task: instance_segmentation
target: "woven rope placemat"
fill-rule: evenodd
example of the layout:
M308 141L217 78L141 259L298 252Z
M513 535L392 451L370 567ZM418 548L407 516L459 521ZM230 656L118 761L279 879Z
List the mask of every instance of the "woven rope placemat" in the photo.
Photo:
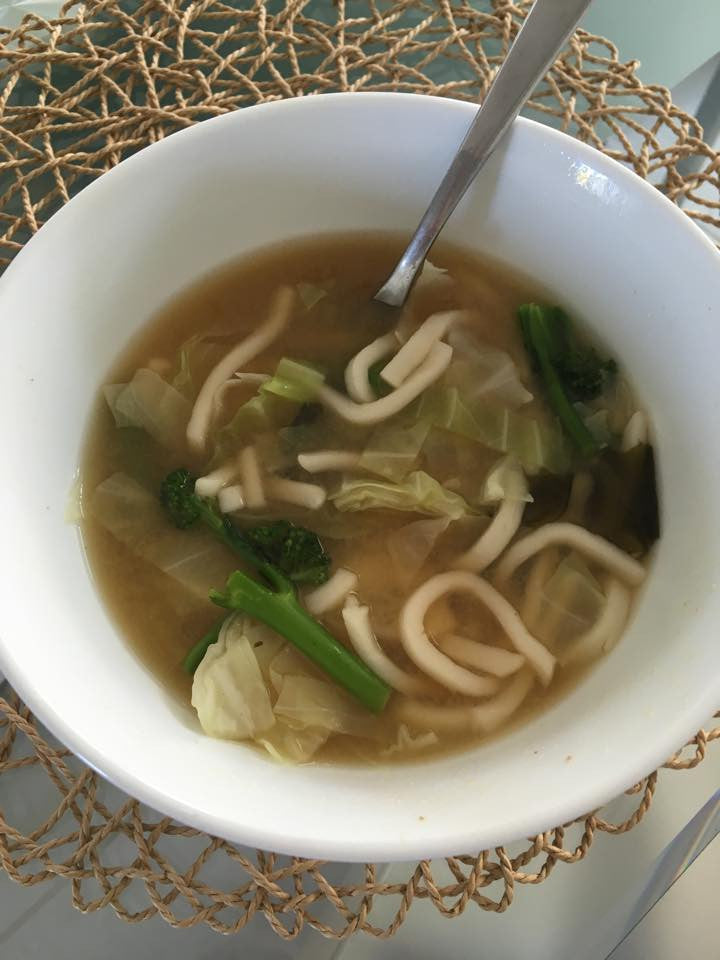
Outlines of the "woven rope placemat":
M527 12L529 2L468 3L364 0L259 0L239 10L216 0L151 0L139 4L104 0L67 6L55 22L28 17L16 31L0 31L0 259L5 265L47 218L83 186L139 148L199 120L257 102L341 90L396 90L476 100L484 94ZM380 884L375 864L358 865L352 881L337 882L335 865L258 851L254 854L163 818L114 790L53 740L5 684L0 708L0 865L14 881L31 886L59 876L71 882L74 906L86 912L110 905L125 920L140 922L158 913L174 927L206 924L223 933L237 932L261 912L281 938L292 939L307 924L336 939L361 930L382 938L394 934L416 899L429 899L444 917L460 916L469 904L500 913L512 904L517 885L542 883L558 863L572 864L586 857L597 832L619 836L637 825L649 809L658 781L657 771L628 791L627 809L613 821L596 811L569 825L554 828L519 845L412 865L403 884ZM697 121L674 106L666 89L640 83L634 63L621 63L611 42L578 31L524 112L552 124L623 162L675 200L694 219L720 231L720 157L705 144ZM704 759L709 742L720 739L719 725L699 734L664 766L673 770L690 770ZM374 902L393 896L396 914L384 928L373 923ZM36 799L47 794L49 808L39 811Z

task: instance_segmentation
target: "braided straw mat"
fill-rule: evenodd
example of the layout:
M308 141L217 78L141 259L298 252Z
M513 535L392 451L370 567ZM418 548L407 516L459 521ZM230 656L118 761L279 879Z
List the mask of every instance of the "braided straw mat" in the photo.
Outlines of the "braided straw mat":
M93 0L64 7L59 19L49 22L29 16L17 30L0 32L0 261L5 265L53 212L85 185L137 149L197 121L260 101L340 90L397 90L476 100L484 94L526 14L530 3L393 0L247 0L240 9L216 0L148 0L142 3ZM360 931L387 938L399 928L416 898L429 899L443 916L456 917L472 903L484 910L502 912L511 905L517 884L540 884L559 862L570 864L585 858L597 832L619 835L636 826L649 809L658 779L657 771L629 791L618 823L603 818L598 811L515 846L411 865L405 883L380 884L375 864L357 865L354 882L337 884L337 865L241 849L163 818L113 789L42 730L6 684L0 690L0 863L12 880L31 886L57 875L71 881L73 904L83 912L110 906L127 921L142 921L158 913L175 927L205 924L224 933L238 932L260 911L280 937L291 940L306 924L335 939ZM713 232L720 229L720 157L704 143L698 123L673 105L666 89L640 83L634 62L621 63L609 41L578 31L524 112L561 128L630 166ZM704 759L709 742L720 738L718 727L700 733L664 766L674 770L693 768ZM386 928L373 924L373 903L390 896L397 911ZM38 810L38 797L47 797L47 809Z

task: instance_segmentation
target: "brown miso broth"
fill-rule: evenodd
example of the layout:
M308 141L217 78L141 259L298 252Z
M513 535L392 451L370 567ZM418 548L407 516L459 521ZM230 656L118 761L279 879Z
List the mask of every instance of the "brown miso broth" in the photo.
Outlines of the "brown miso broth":
M189 705L193 678L182 668L185 655L224 613L207 598L237 568L257 576L197 521L187 530L176 530L163 510L158 494L166 474L182 466L201 478L235 459L249 445L260 466L264 506L225 513L239 529L286 519L317 534L331 559L330 574L342 567L358 577L352 595L369 608L369 621L384 656L409 677L425 676L403 639L398 620L409 597L434 576L448 574L484 535L503 505L522 514L508 544L485 568L464 570L488 583L557 662L546 686L529 661L502 677L466 664L462 670L490 679L488 695L468 696L427 675L422 697L393 691L384 710L375 716L342 690L332 733L288 710L247 743L271 741L270 752L299 761L400 762L461 749L532 719L575 685L599 657L574 658L572 652L617 600L616 632L624 630L639 589L590 553L552 542L502 580L503 559L528 533L568 521L627 556L630 581L649 556L657 517L638 516L641 501L657 512L647 423L619 364L593 399L572 404L597 446L593 455L581 457L559 423L525 345L516 316L520 304L548 301L547 294L520 274L442 245L402 312L370 300L402 248L401 237L364 234L313 238L274 247L226 266L183 291L149 321L107 374L90 419L82 461L82 536L92 576L112 618L140 658L170 692ZM351 423L314 397L297 401L265 392L267 380L231 378L213 401L208 437L202 452L190 450L184 431L169 428L159 442L168 409L190 411L207 376L229 351L265 323L279 287L293 289L290 319L282 334L242 367L241 373L274 375L284 357L302 364L301 381L289 381L291 395L301 395L316 372L325 386L345 396L345 367L364 347L399 327L406 339L430 317L448 311L465 311L442 339L452 345L452 359L440 377L388 420L369 425ZM467 592L452 590L429 606L423 627L434 650L458 637L523 657L492 611ZM293 647L252 628L239 613L223 641L228 649L247 635L273 711L299 677L322 684L323 695L330 680ZM506 719L487 729L464 729L456 717L448 729L416 721L418 703L452 710L494 702L522 674L532 685ZM275 477L321 488L327 499L316 510L270 497ZM310 473L297 457L320 450L352 452L363 466ZM140 369L162 400L150 412L124 389ZM338 641L352 650L341 605L316 617ZM599 654L618 640L608 627ZM309 583L298 588L301 599L317 588ZM578 344L587 349L578 317ZM501 499L491 500L494 476Z

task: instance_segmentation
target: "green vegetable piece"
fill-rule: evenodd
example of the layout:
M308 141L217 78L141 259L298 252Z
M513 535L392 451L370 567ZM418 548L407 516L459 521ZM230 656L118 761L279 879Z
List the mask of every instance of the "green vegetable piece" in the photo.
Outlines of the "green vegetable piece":
M390 696L390 688L360 660L338 641L317 621L310 616L299 603L294 589L288 580L278 578L275 589L267 588L240 571L236 571L228 579L224 592L212 590L210 598L216 604L230 610L241 610L261 621L291 642L315 664L371 711L377 713L383 710Z
M181 393L189 400L193 400L198 389L198 381L202 382L202 375L201 371L206 369L212 358L217 352L217 345L201 335L194 334L180 346L173 365L172 386Z
M417 470L412 472L400 483L373 478L344 477L339 489L330 497L339 512L357 512L367 510L382 510L403 511L434 516L447 516L454 520L474 512L463 497L445 487L424 471Z
M218 641L220 631L225 619L224 617L194 645L186 655L182 662L183 670L190 675L193 675L202 661L209 647Z
M196 495L194 490L195 480L187 470L181 468L174 471L164 479L161 490L161 501L171 517L175 526L181 529L185 529L191 525L201 516L202 502Z
M318 536L313 532L293 524L286 520L279 520L267 524L243 531L244 536L252 546L266 561L275 565L294 583L320 585L328 579L331 559L325 550Z
M579 384L589 388L591 378L589 352L585 354L586 369L584 373L576 363L579 353L568 346L570 341L569 320L559 309L545 308L533 303L522 305L518 310L518 316L525 346L544 387L548 401L572 443L583 457L591 457L599 451L598 443L573 406L572 399L580 399L573 391ZM596 363L597 378L601 375Z
M457 388L436 385L425 391L420 400L417 409L418 419L475 441L493 445L492 440L499 441L502 429L499 425L500 416L493 410L492 415L485 418L487 422L480 422L464 403Z
M292 582L318 584L325 582L329 575L330 558L325 552L316 534L288 521L278 521L245 530L237 529L229 518L221 513L214 498L198 497L195 492L195 479L185 468L179 468L168 475L162 483L160 499L175 526L184 530L199 519L224 543L262 573L273 572L268 578L273 583L278 572Z
M360 468L398 482L402 481L416 466L419 456L431 427L430 422L419 420L414 422L403 419L391 420L377 427L370 436L361 457L359 464Z
M274 376L260 387L263 394L273 394L287 400L299 403L305 403L316 398L318 389L324 381L325 377L322 372L313 367L298 361L283 357L278 363Z
M264 433L274 433L291 423L298 414L299 404L286 398L282 398L272 393L260 390L239 408L230 421L217 431L212 466L218 465L239 448L240 444L248 442L249 437Z
M170 449L184 442L187 422L191 408L187 399L153 370L141 367L135 373L128 384L108 384L102 391L118 428L141 428L158 443Z
M556 331L556 344L554 361L558 366L567 390L574 400L583 402L593 399L601 393L609 380L617 371L617 364L613 358L602 359L593 347L578 344L574 338L570 319L561 308L555 307L546 311L552 316Z
M625 452L609 448L603 450L596 463L592 464L593 490L587 509L589 529L605 537L637 558L642 557L660 536L660 521L653 447L647 444L640 444Z
M328 290L316 284L307 282L299 282L295 286L298 296L306 310L309 311L320 301L328 296ZM331 280L329 285L333 285Z
M472 410L464 403L457 388L437 385L427 390L416 407L416 415L419 420L495 450L514 454L528 474L535 474L544 468L560 474L567 469L569 459L564 436L554 423L547 424L504 406L500 407L482 402Z
M265 578L268 586L262 585L241 571L231 574L224 593L212 590L210 600L228 609L244 611L267 625L296 646L318 666L374 713L382 710L390 695L390 688L360 660L339 642L316 620L307 613L298 600L295 583L321 583L328 579L329 561L316 534L283 520L245 531L240 530L220 512L215 499L197 497L194 490L195 480L186 469L180 468L170 473L162 483L160 498L172 522L183 530L200 520L222 541ZM193 666L215 640L210 632L186 657L187 668Z

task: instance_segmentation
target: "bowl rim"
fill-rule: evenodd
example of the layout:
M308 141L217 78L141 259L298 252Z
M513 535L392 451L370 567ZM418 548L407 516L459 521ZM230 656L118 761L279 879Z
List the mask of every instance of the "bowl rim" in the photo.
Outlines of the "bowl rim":
M31 676L15 666L9 638L0 637L0 665L8 680L41 722L86 764L134 798L193 827L242 844L297 855L349 861L382 860L406 860L411 857L446 856L466 847L475 849L482 840L482 829L470 824L456 827L450 839L423 844L416 838L384 839L373 848L349 835L342 842L298 839L273 834L265 830L204 812L143 781L115 761L107 749L86 739L35 691ZM652 750L619 758L603 781L602 794L595 783L579 787L570 800L553 804L552 818L558 823L567 823L606 802L648 775L694 734L718 706L720 676L706 691L664 725ZM136 177L136 169L146 162L149 150L156 154L178 138L201 137L208 124L234 124L259 111L281 114L288 110L322 110L327 101L437 101L445 109L463 112L469 117L477 105L466 101L416 94L382 92L330 93L308 98L293 98L254 105L194 124L138 151L84 188L50 219L60 223L70 207L87 202L101 183L104 189L124 177ZM570 148L575 156L623 182L632 193L644 193L649 202L662 206L697 249L703 248L712 259L713 267L720 271L720 254L708 236L678 207L630 169L587 144L542 123L519 117L515 124L552 142L559 149ZM547 823L548 815L542 804L535 804L508 828L506 842L533 836L555 825ZM32 251L39 232L19 252L0 279L0 292Z

